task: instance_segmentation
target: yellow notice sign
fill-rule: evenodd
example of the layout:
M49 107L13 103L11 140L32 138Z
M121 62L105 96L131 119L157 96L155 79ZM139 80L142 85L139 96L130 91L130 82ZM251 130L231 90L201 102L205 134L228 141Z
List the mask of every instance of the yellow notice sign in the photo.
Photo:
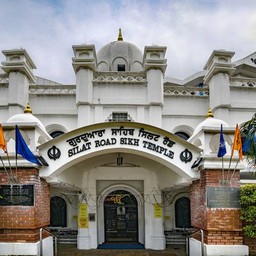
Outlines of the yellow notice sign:
M161 218L162 216L162 206L159 204L154 204L154 218Z
M86 203L81 203L79 207L79 212L78 223L78 227L81 228L88 228L88 207Z

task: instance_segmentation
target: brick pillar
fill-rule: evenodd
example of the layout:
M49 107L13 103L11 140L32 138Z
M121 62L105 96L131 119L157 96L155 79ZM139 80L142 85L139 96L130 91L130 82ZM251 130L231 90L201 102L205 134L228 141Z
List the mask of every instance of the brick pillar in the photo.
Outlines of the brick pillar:
M19 181L16 185L34 185L34 206L10 205L6 206L0 206L0 242L35 242L39 240L39 229L42 227L48 226L50 222L50 190L49 186L45 180L39 177L39 170L35 169L18 169L17 176ZM0 174L0 185L9 185L7 177L5 173L1 169Z
M218 207L214 208L207 205L207 194L206 192L207 188L218 188L222 187L231 188L239 188L240 172L236 171L233 177L231 184L223 185L219 182L222 180L222 170L202 170L200 180L194 181L191 187L191 220L192 226L204 230L204 240L205 244L212 245L243 245L242 228L242 224L240 220L240 208L222 208ZM193 237L198 240L201 238L197 236ZM227 171L225 171L225 177L227 177Z

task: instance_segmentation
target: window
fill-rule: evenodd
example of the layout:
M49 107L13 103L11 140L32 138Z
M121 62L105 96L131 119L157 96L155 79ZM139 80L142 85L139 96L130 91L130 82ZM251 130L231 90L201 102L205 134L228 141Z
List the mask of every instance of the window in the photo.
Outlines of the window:
M112 121L126 121L128 118L127 119L128 115L127 113L112 113Z
M184 132L177 132L174 134L185 140L188 140L190 136L186 133Z
M131 117L130 116L127 112L113 112L109 118L108 117L108 121L118 122L127 121L132 121Z
M65 133L61 131L55 131L51 133L50 132L50 136L53 138L55 138Z
M191 228L191 224L190 205L190 199L186 197L181 197L176 201L175 206L175 219L176 227L179 228Z
M60 197L56 196L51 199L50 208L51 217L50 218L50 223L51 227L66 227L67 225L67 206L65 200Z
M125 65L123 64L118 64L117 67L117 71L125 71Z

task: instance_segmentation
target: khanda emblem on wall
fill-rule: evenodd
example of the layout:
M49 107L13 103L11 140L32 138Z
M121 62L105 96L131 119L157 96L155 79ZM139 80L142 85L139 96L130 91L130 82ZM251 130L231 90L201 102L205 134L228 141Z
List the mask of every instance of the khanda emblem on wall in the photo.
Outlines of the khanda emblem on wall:
M192 154L188 149L184 149L186 150L182 151L180 155L180 159L181 161L186 163L191 161L192 159Z
M61 154L60 148L59 150L55 145L51 147L48 151L48 157L51 159L55 160L60 158Z
M129 198L130 196L129 194L125 194L121 195L122 194L118 194L116 195L108 196L105 200L105 201L112 202L115 204L122 204L122 200L123 198L128 196Z

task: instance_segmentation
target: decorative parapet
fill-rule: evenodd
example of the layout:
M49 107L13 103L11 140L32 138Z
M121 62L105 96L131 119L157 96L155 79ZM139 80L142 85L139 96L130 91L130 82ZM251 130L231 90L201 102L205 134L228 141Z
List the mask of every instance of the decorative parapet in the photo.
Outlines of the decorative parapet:
M75 95L76 93L76 89L75 85L71 85L53 86L35 86L31 85L29 89L29 93L35 95Z
M98 84L100 83L105 84L103 83L107 84L111 83L111 84L115 83L126 84L146 84L147 82L146 76L144 73L140 75L131 73L130 74L117 72L109 72L105 73L95 74L93 79L93 83L97 83Z
M193 97L208 97L209 95L209 89L207 88L189 87L181 86L183 87L170 87L164 88L164 96L184 96L189 97L187 96Z
M240 80L232 80L230 81L230 85L231 87L250 88L256 88L256 82L254 78L254 80L248 79L242 79Z

